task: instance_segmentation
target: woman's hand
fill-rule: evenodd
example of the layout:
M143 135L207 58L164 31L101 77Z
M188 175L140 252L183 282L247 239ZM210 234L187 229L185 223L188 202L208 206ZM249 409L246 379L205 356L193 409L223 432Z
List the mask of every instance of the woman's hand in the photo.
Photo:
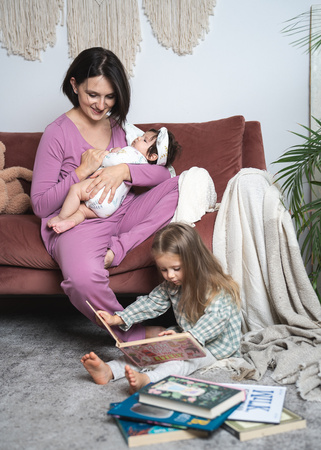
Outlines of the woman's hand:
M92 149L88 149L82 154L81 158L81 162L79 166L75 171L80 181L85 179L94 172L100 167L104 158L108 152L106 150Z
M96 313L101 317L102 317L107 324L112 326L115 325L123 325L124 323L120 316L116 315L112 315L105 311L100 310Z
M99 203L102 203L110 191L108 202L110 204L114 197L116 190L120 185L124 181L131 181L131 177L129 168L127 164L123 163L118 165L104 168L97 171L90 176L93 180L91 184L87 187L87 192L90 192L90 198L93 198L100 190L104 188L102 195L100 196Z
M158 334L158 336L172 335L177 334L174 330L165 330Z

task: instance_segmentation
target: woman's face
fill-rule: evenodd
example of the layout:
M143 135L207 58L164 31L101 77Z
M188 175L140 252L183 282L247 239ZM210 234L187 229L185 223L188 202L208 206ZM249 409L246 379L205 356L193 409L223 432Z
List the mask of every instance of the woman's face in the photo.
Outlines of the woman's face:
M97 121L105 117L106 113L116 104L116 95L112 86L109 80L102 76L98 76L89 78L78 86L74 78L72 77L70 81L75 92L78 93L79 106L84 114L91 119Z

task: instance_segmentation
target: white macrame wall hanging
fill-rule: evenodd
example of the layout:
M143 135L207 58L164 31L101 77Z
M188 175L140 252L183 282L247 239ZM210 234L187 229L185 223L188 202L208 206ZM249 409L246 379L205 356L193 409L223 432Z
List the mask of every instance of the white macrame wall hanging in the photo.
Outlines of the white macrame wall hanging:
M84 49L96 46L107 48L115 53L123 63L129 75L133 75L133 66L135 65L136 53L140 50L141 34L137 0L68 0L67 5L67 23L69 50L69 54L73 59Z
M60 20L63 25L63 18L64 0L0 0L0 40L2 43L2 47L6 48L9 55L12 54L23 56L26 60L40 60L41 51L46 50L48 44L53 47L56 41L56 27Z
M214 8L216 4L216 0L143 0L143 6L154 33L159 43L165 47L170 48L179 55L192 54L194 47L198 45L200 40L205 38L205 34L209 31L209 16L214 14Z
M112 50L122 61L129 75L133 76L133 68L135 64L136 54L140 49L141 33L137 0L67 0L67 21L69 52L69 57L74 58L84 49L95 46L101 46ZM28 60L40 60L41 51L45 51L48 45L53 46L56 41L56 27L60 20L63 25L64 0L0 0L0 39L2 46L7 49L8 53L22 56ZM172 48L177 55L192 54L194 48L209 30L209 16L214 14L213 10L216 4L216 0L143 0L143 7L152 27L154 33L159 43L167 48Z

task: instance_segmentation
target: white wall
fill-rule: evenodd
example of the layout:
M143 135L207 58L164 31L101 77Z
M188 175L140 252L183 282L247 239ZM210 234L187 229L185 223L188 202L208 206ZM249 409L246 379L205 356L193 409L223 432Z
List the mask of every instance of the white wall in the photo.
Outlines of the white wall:
M275 173L277 166L270 166L271 162L277 158L290 146L298 142L298 138L288 131L304 131L298 124L309 125L309 58L303 50L290 45L290 39L280 33L285 21L310 9L310 0L219 0L210 19L210 31L195 49L193 55L179 56L159 45L142 10L142 0L138 0L142 32L141 52L137 54L134 76L131 80L133 94L129 120L136 123L160 121L172 122L207 121L242 114L248 120L257 120L261 122L267 162L271 172ZM70 104L60 91L60 86L69 63L66 26L57 25L57 44L42 54L42 62L29 62L18 56L8 56L5 48L0 48L0 131L43 131L45 126L66 110L70 109Z

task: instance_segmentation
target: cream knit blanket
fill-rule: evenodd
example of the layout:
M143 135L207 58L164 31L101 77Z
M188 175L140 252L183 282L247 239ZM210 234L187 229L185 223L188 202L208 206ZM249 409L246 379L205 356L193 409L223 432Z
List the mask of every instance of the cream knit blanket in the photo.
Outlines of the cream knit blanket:
M283 205L281 194L270 173L255 169L242 169L228 184L222 200L216 221L213 239L213 252L221 262L224 268L240 284L242 300L242 330L244 334L241 343L242 358L232 358L218 362L215 367L225 367L234 371L238 380L246 378L259 380L268 368L273 369L272 379L282 384L296 383L299 393L304 399L321 401L321 306L306 273L290 215Z

